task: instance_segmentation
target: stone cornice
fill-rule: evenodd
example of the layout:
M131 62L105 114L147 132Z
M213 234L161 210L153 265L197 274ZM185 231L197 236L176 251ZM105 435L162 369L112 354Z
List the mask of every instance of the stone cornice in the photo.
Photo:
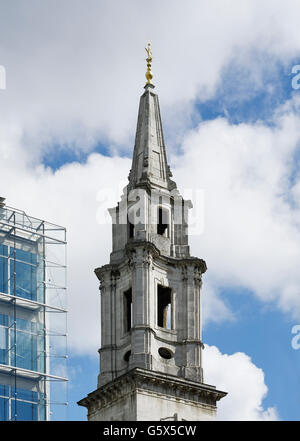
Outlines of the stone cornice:
M187 401L212 407L216 407L216 402L228 394L227 393L216 389L214 386L196 382L158 372L155 372L139 368L135 368L94 391L77 403L89 409L94 407L101 408L109 404L113 401L120 398L125 395L138 392L152 394L159 396L166 396L171 399Z
M139 248L143 248L147 252L151 253L151 255L162 263L184 268L190 265L194 265L198 270L201 274L205 273L207 269L206 262L202 259L193 256L187 257L178 258L169 256L162 255L156 246L152 242L146 241L132 241L126 244L125 251L126 257L116 263L111 264L107 264L94 270L100 282L103 278L102 274L107 270L114 271L119 270L121 266L129 264L134 264L134 259L133 255L135 250Z

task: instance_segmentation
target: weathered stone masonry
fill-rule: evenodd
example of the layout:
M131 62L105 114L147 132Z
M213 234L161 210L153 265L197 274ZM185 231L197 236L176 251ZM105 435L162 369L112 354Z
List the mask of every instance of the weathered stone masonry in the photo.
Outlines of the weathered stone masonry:
M94 270L100 282L101 298L101 330L100 373L98 377L98 388L80 401L80 405L87 407L89 420L157 420L168 418L183 420L199 420L214 419L216 414L216 402L227 394L212 386L204 384L202 364L201 303L202 274L207 270L205 260L190 256L188 241L188 211L192 204L182 198L172 177L167 161L158 99L152 84L146 84L140 103L132 167L129 174L128 183L117 207L110 209L112 220L113 247L109 264Z

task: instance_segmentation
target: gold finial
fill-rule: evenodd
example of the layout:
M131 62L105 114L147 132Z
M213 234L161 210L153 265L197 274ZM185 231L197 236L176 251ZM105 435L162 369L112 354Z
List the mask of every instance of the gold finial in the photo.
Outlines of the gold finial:
M145 75L147 80L146 85L148 84L152 84L151 79L152 81L153 75L151 71L151 66L152 58L151 45L149 41L147 49L146 47L145 49L146 51L148 56L146 60L147 62L147 71Z

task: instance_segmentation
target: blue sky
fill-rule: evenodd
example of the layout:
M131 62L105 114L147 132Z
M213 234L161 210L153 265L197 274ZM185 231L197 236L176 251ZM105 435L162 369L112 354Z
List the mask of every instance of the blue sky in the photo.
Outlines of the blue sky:
M204 332L204 339L209 345L217 343L222 353L233 353L241 350L247 353L255 364L264 370L265 376L265 381L269 389L268 395L264 401L264 406L268 407L275 404L282 420L299 420L299 414L300 396L298 392L300 384L300 366L299 353L291 347L291 328L294 323L273 307L263 307L246 289L238 292L224 290L221 294L227 299L238 318L236 322L217 325L210 324Z
M300 173L300 89L291 89L292 67L300 63L299 6L297 0L280 1L275 0L219 1L179 0L153 1L151 9L145 15L146 0L133 0L112 2L89 0L89 8L78 0L53 0L18 2L16 6L0 0L1 9L6 12L0 18L0 64L6 68L7 88L0 91L0 172L1 194L7 198L8 205L19 207L32 215L68 227L69 337L69 419L86 419L86 410L75 403L96 387L99 366L100 324L98 282L92 270L108 262L111 245L111 225L103 220L103 212L118 201L129 172L135 133L139 97L143 91L146 62L144 48L148 40L152 40L154 81L160 101L168 158L179 189L205 189L205 230L191 237L192 253L207 260L208 270L203 283L204 325L203 333L207 356L205 372L208 381L229 390L229 396L219 408L223 419L266 419L300 420L300 351L291 347L293 325L300 323Z

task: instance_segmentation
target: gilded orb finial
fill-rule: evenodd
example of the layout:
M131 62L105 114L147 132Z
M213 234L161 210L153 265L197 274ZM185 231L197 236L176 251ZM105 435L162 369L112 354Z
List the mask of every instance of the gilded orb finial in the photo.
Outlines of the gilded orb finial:
M152 84L151 79L152 81L153 75L151 71L152 55L151 49L151 45L149 41L147 49L146 47L145 49L146 51L148 56L146 60L147 62L147 71L145 75L147 80L146 85L148 84Z

